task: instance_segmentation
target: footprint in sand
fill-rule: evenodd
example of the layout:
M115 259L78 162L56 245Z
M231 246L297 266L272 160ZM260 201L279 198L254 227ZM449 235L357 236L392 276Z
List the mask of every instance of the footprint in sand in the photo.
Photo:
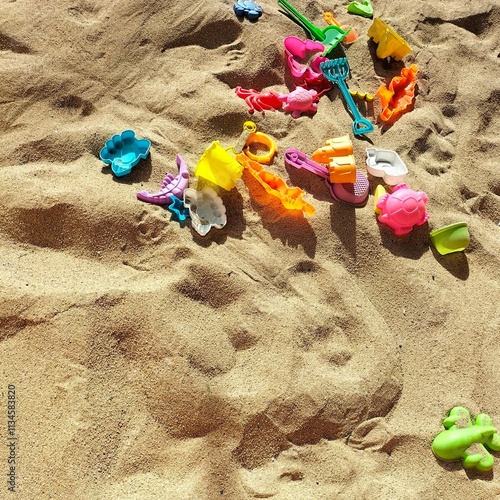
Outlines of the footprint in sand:
M440 109L436 108L431 112L427 110L425 116L420 116L418 126L420 132L414 140L410 149L408 155L412 162L418 164L423 164L426 171L432 175L438 176L448 172L451 163L456 153L456 144L457 140L454 134L455 127L452 121L446 117Z
M143 210L140 216L137 226L138 233L137 234L139 241L145 244L151 244L159 242L163 236L164 230L168 223L164 213L151 213L145 210Z
M95 17L97 13L91 8L86 8L84 3L83 5L75 7L71 7L67 9L69 16L69 20L77 23L84 26L91 25L99 21Z
M33 52L31 48L19 41L14 38L3 33L0 33L0 51L9 51L20 54L30 54Z

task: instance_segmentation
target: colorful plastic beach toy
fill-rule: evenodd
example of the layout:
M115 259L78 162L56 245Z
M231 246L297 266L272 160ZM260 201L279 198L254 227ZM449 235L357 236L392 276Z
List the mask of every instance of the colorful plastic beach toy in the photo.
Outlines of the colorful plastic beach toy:
M356 181L353 183L336 183L331 186L333 186L332 195L335 200L344 202L356 208L365 206L367 202L370 190L370 185L366 176L361 171L356 171Z
M318 91L311 89L307 89L300 87L295 87L297 88L290 93L286 94L279 94L279 100L287 104L283 108L285 112L290 112L293 118L297 118L301 116L302 113L313 114L317 112L317 101L319 100Z
M439 459L447 461L456 461L461 460L464 468L469 469L474 468L481 472L486 472L492 469L495 460L486 447L493 451L500 451L500 437L490 418L487 414L479 414L473 424L468 409L459 406L453 408L443 422L445 429L436 436L431 445L432 450Z
M255 123L251 121L246 121L243 125L243 129L236 143L232 148L234 153L237 154L242 152L246 144L248 139L251 134L256 132L257 128Z
M325 12L323 16L326 23L330 25L334 25L339 26L347 33L342 42L347 45L354 43L358 38L357 32L354 29L354 28L348 25L341 25L333 16L332 12Z
M142 201L160 205L166 205L170 204L173 196L181 198L185 189L189 186L189 173L187 164L178 153L176 156L176 161L178 168L178 175L176 176L170 173L165 176L160 191L154 194L152 194L145 190L137 193L137 198Z
M373 8L369 0L362 0L361 2L357 1L352 2L348 5L347 10L349 13L369 18L373 17Z
M296 149L290 148L285 153L285 161L288 165L299 169L303 168L325 179L325 183L329 189L332 196L335 200L344 202L355 207L361 207L365 205L368 197L370 188L368 180L361 172L356 172L356 183L338 183L332 184L330 181L330 174L327 168L309 159L306 154Z
M100 152L100 158L105 164L110 165L113 173L118 177L129 174L134 166L136 166L141 159L146 159L149 153L151 144L149 140L145 139L136 139L134 130L125 130L119 135L114 135L111 139L107 141L105 145Z
M277 152L277 146L275 141L268 135L258 131L250 133L245 143L243 151L250 159L267 165L271 164L274 157ZM258 151L255 154L254 151Z
M327 140L324 146L314 151L312 155L313 160L319 163L328 165L329 179L332 184L337 183L355 183L357 178L356 173L355 158L354 160L352 143L348 135Z
M379 18L375 18L368 31L368 37L372 38L378 45L376 52L377 58L384 59L390 56L397 61L399 61L409 54L412 50L406 41L392 29L392 28Z
M373 101L375 96L371 94L359 91L349 90L349 94L350 92L351 96L369 102Z
M317 90L312 89L308 89L298 86L290 93L279 93L272 91L263 93L255 91L254 89L243 89L239 86L234 90L238 96L244 99L249 108L249 112L252 113L256 110L264 113L265 110L280 110L285 102L284 111L290 112L294 118L298 118L302 113L315 113L320 95ZM328 87L323 87L319 92L324 92L332 86L328 85Z
M378 221L389 226L394 230L395 235L400 236L407 234L412 230L414 226L421 226L430 218L425 208L428 198L424 192L416 192L410 189L405 183L397 185L393 188L391 193L383 194L378 200L376 206L381 212L378 218Z
M374 211L377 216L382 214L382 213L381 209L377 207L377 204L380 198L387 193L386 189L383 185L379 184L380 185L377 185L373 193L374 205Z
M301 14L285 0L278 0L278 5L284 9L289 17L306 31L308 32L313 40L321 42L325 48L323 55L325 56L342 41L349 31L345 31L337 25L329 25L322 29L321 29L314 25L306 18Z
M262 14L262 10L260 6L251 1L237 0L232 8L237 16L240 17L246 16L250 20L257 20Z
M324 47L320 42L309 40L304 41L294 36L290 36L284 39L284 45L288 66L293 77L298 80L299 84L303 83L308 88L313 88L319 92L331 89L331 84L324 76L320 68L319 64L327 59L320 54L324 51Z
M241 177L243 169L239 163L220 145L219 141L214 141L203 153L199 161L195 170L195 175L204 178L229 191L235 186L235 180Z
M221 229L227 224L226 209L222 200L213 189L209 187L204 187L201 192L195 190L191 188L187 188L184 192L184 204L189 210L192 226L201 236L205 236L209 232L212 227Z
M237 96L244 99L249 109L249 113L254 113L255 109L263 114L268 110L276 110L282 108L282 102L279 98L279 93L272 91L262 93L254 89L244 89L239 86L234 89Z
M328 169L324 166L319 164L308 158L306 154L294 148L290 148L285 151L284 157L286 164L295 168L307 170L323 178L331 194L333 186L330 181L330 175Z
M366 161L368 174L369 173L374 176L383 178L384 182L389 185L394 185L401 184L404 180L405 175L408 173L408 169L397 153L393 151L374 148L366 148L367 159Z
M327 164L333 159L348 156L350 157L353 153L353 145L348 135L344 135L336 138L332 138L325 141L325 145L320 148L316 149L312 156L314 160L320 163Z
M278 198L285 208L292 210L301 210L311 217L315 212L315 207L307 202L303 199L304 193L299 187L289 188L283 180L278 176L265 170L261 164L249 158L244 154L241 153L235 157L263 187L267 193Z
M460 222L445 226L430 233L430 239L432 244L441 255L445 255L450 253L464 251L469 245L470 241L470 237L466 222Z
M409 68L402 68L401 75L393 78L388 87L381 86L377 92L377 96L381 99L381 103L383 109L380 115L382 121L391 123L398 119L401 115L411 110L415 94L415 88L417 80L416 75L418 71L418 67L413 63Z
M173 195L171 197L171 202L168 207L168 211L172 212L172 218L178 221L182 226L186 220L189 216L189 209L184 204L183 199L180 199Z
M346 80L349 74L349 66L347 58L338 58L321 63L320 68L327 79L337 84L342 93L343 97L351 112L354 118L352 126L353 132L356 135L362 135L373 132L374 128L370 121L362 117L359 110L354 102L346 84Z

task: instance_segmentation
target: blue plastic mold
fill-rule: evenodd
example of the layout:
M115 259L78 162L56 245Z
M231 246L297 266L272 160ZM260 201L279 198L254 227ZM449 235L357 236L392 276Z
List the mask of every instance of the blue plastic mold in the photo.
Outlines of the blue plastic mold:
M187 218L190 217L189 208L185 207L183 200L179 199L175 195L171 195L171 204L168 205L168 209L172 214L172 218L182 224L184 224Z
M240 17L246 16L250 20L257 20L262 14L262 10L260 6L251 1L237 0L232 8L237 16Z
M134 166L142 159L146 159L149 153L151 142L146 139L137 139L133 130L125 130L119 135L114 135L111 139L107 141L99 156L104 163L111 166L113 173L118 177L129 174Z

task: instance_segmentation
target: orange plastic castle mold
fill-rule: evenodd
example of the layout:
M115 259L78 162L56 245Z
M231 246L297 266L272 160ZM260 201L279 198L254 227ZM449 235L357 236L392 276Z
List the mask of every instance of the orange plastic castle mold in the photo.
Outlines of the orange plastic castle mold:
M348 135L347 135L325 141L325 146L318 149L312 154L312 159L318 163L327 164L331 183L350 183L354 184L356 181L356 169L352 143Z
M417 65L413 64L408 68L402 68L401 75L393 78L388 87L381 86L377 92L377 96L380 98L383 110L380 115L380 119L385 122L393 122L398 119L401 115L411 110L414 97L415 96L416 76L418 69Z

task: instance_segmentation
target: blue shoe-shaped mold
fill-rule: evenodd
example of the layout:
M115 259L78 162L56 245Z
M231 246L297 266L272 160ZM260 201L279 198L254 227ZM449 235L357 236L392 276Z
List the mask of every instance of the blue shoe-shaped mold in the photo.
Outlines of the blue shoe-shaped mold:
M104 147L100 152L100 158L105 164L110 165L113 172L117 177L123 176L129 174L134 166L142 159L146 159L149 153L151 142L146 139L137 139L133 130L127 130L118 135L114 135L111 139L107 141Z

